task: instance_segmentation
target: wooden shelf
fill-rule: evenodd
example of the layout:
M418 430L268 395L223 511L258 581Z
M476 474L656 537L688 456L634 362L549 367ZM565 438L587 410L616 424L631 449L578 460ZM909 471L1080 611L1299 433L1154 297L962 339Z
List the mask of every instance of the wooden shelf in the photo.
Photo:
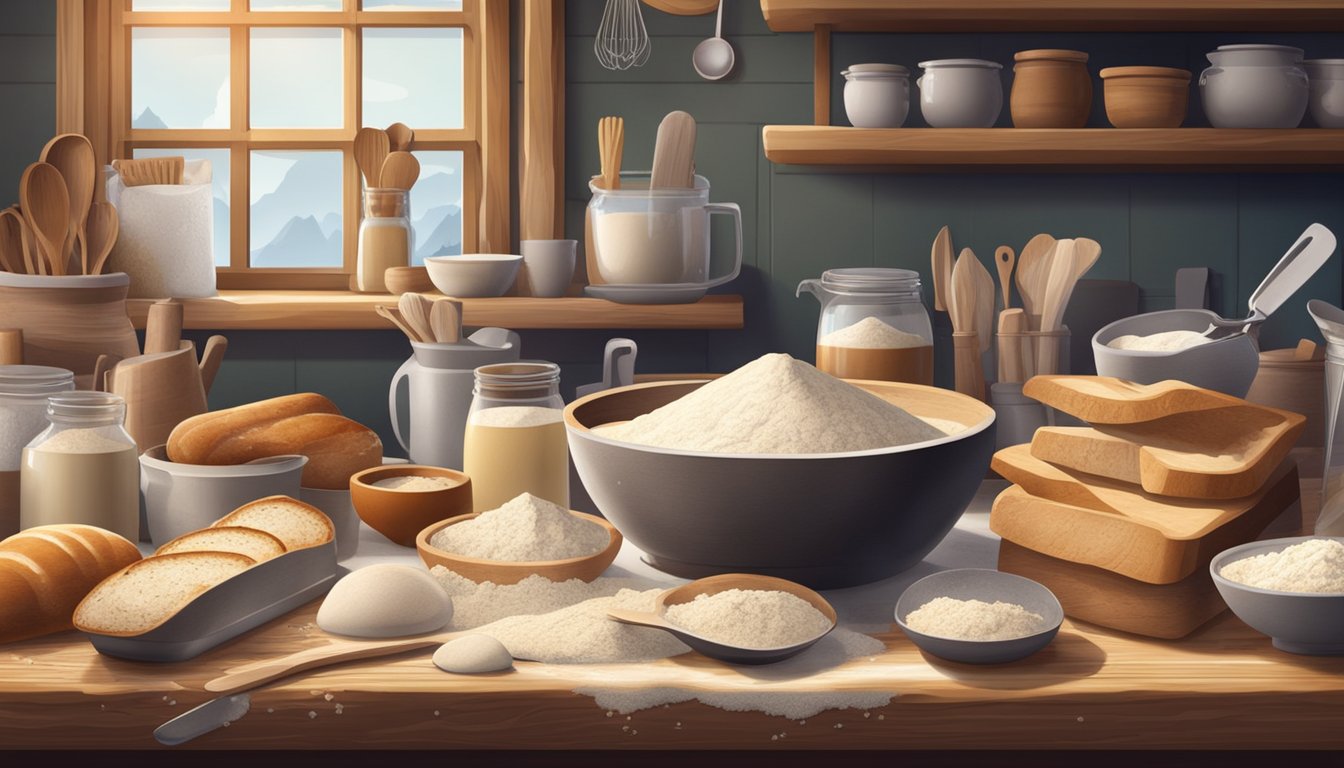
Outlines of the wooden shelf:
M463 319L466 326L498 326L516 330L539 329L738 329L743 327L743 301L739 295L715 295L691 304L667 305L625 305L592 298L553 298L507 297L483 299L463 299ZM310 330L393 329L389 322L374 313L375 304L396 304L395 296L333 291L222 291L216 298L184 299L184 328L196 330ZM151 299L131 299L127 309L136 328L143 328Z
M928 128L874 129L822 126L764 126L763 133L765 156L774 163L802 165L879 167L900 170L945 170L952 166L978 166L1045 171L1235 171L1337 171L1344 166L1344 130L1309 129L1271 130L1193 128L1161 129L934 129Z
M1340 0L760 0L767 25L775 32L811 32L816 26L829 25L834 31L879 32L1115 31L1336 31L1344 29L1344 3Z

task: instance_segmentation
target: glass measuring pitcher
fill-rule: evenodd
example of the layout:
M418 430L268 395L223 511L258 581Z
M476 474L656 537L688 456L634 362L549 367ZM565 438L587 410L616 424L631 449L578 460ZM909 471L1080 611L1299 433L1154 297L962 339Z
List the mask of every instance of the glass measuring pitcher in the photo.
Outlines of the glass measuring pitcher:
M919 274L911 270L880 268L827 269L820 278L801 281L795 294L812 293L822 304L817 335L817 368L839 378L886 380L933 385L933 340L931 322L920 296Z
M1315 535L1344 536L1344 422L1341 418L1341 409L1344 405L1344 344L1344 311L1321 300L1310 300L1307 309L1320 329L1327 343L1325 366L1325 459L1321 506L1314 530Z

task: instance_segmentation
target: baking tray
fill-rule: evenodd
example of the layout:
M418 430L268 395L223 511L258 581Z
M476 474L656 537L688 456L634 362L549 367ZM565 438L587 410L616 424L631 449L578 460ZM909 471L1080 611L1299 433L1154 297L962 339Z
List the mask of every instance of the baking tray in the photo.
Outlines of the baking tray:
M85 633L96 650L105 655L138 661L175 662L191 659L326 594L337 580L348 572L337 565L335 540L320 546L293 551L256 565L201 594L165 623L141 635L130 637Z

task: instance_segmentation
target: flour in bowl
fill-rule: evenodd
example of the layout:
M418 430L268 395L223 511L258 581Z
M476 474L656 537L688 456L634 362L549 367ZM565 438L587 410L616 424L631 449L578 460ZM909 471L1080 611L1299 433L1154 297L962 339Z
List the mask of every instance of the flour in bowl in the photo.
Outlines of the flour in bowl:
M973 599L964 600L948 597L938 597L910 612L904 619L906 625L922 634L945 638L979 641L998 641L1030 636L1049 629L1044 617L1017 604L998 601L991 603Z
M430 538L430 544L438 549L467 557L505 562L527 562L560 560L594 555L606 548L611 538L608 531L595 523L576 517L564 508L528 493L523 493L496 509L485 511L475 518L444 527Z
M833 622L808 602L790 593L774 590L751 590L731 589L710 595L702 594L688 602L668 605L665 614L667 620L701 637L735 647L757 649L781 648L814 640L831 629Z
M869 316L858 322L844 328L828 333L818 341L819 345L858 349L902 349L929 346L921 336L900 330L873 316Z
M1143 336L1135 335L1126 335L1118 337L1108 342L1107 346L1116 349L1139 351L1152 351L1175 352L1208 343L1212 340L1197 331L1177 330Z
M945 437L946 433L891 403L784 354L768 354L726 375L706 384L679 399L626 423L603 426L593 430L599 435L621 441L672 449L729 454L792 454L833 453L888 448Z
M1335 594L1344 593L1344 543L1331 539L1311 539L1277 552L1272 552L1235 561L1222 567L1218 574L1230 581L1256 588L1286 592Z
M373 483L374 487L412 492L420 492L442 490L456 486L461 483L447 477L437 476L406 475L381 479Z

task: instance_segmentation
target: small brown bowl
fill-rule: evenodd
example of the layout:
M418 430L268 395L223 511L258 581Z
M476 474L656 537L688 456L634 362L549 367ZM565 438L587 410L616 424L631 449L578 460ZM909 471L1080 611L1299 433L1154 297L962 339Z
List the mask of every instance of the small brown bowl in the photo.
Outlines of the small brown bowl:
M355 474L350 479L351 500L360 519L390 540L402 546L415 546L417 534L427 526L469 512L473 504L471 484L468 476L456 470L424 465L403 464L374 467ZM441 477L456 481L457 485L438 490L414 491L378 487L373 483L391 478L405 476Z
M1127 66L1102 69L1099 76L1103 79L1104 102L1108 120L1115 128L1175 128L1181 125L1186 115L1191 74L1188 70L1153 66Z
M539 575L557 583L575 578L589 583L601 575L611 564L619 552L623 539L619 531L603 518L571 510L571 514L588 522L598 524L608 531L610 537L608 545L601 551L592 555L560 560L520 562L504 562L467 557L439 549L429 544L430 539L439 531L449 526L476 518L480 513L462 515L430 525L423 529L414 540L421 558L429 568L439 564L479 584L487 581L502 585L515 584L532 575Z
M400 295L404 293L422 293L435 291L435 287L430 279L426 267L390 267L384 271L384 281L388 292L394 295Z

